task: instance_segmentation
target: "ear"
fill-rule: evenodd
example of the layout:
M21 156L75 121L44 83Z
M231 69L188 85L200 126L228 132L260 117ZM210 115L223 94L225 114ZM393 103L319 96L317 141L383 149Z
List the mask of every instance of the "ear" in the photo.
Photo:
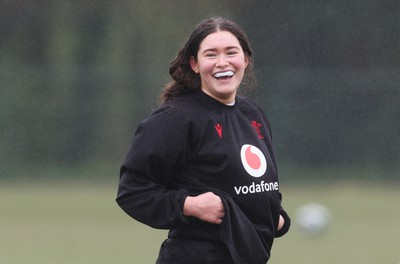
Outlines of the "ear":
M247 53L245 53L244 56L244 61L245 67L246 69L249 64L249 57Z
M190 59L190 64L192 69L195 73L199 73L198 64L195 58L193 57L195 56L191 56Z

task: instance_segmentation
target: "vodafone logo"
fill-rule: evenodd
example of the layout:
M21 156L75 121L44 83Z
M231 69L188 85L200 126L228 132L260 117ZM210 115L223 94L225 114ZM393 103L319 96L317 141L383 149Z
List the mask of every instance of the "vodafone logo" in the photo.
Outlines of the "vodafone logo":
M252 176L257 178L263 176L267 169L267 164L266 159L264 155L260 149L254 146L249 144L244 144L241 149L241 159L243 166L247 172ZM234 192L238 195L248 195L275 191L279 191L279 183L276 181L269 182L265 182L262 179L261 182L255 181L248 185L234 186Z
M241 160L243 165L245 169L251 176L256 177L260 177L264 175L267 169L267 163L264 155L259 148L256 147L252 145L246 144L242 146L241 151Z

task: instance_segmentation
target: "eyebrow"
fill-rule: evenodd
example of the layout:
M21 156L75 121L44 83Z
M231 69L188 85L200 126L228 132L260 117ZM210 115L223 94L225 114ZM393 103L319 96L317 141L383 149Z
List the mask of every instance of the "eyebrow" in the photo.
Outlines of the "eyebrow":
M211 49L207 49L202 52L202 54L206 53L207 52L214 52L218 50L217 48L209 48ZM227 50L236 49L241 49L237 46L229 46L223 49Z

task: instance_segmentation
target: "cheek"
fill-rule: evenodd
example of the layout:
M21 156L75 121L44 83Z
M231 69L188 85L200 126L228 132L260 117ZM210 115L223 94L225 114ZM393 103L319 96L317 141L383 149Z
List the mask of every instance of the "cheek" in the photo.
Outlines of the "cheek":
M232 62L232 63L236 69L241 70L243 70L243 72L246 67L246 62L244 58L238 58L233 61Z
M207 62L208 61L204 61L200 63L199 64L199 69L200 73L207 74L213 71L213 63Z

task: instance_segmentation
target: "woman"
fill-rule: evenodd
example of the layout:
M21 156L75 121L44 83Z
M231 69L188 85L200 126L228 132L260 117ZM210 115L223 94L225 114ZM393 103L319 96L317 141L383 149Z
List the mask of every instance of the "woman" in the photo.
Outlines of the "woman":
M162 96L163 104L148 118L140 123L125 161L121 169L117 202L124 211L136 220L155 228L170 229L168 237L161 247L157 263L227 263L242 263L259 264L268 262L273 239L287 233L291 220L282 208L276 165L271 145L271 133L269 124L263 112L255 103L236 94L245 76L247 81L252 81L253 56L247 37L237 25L226 19L215 17L203 21L197 26L172 63L169 71L173 80L165 88Z

